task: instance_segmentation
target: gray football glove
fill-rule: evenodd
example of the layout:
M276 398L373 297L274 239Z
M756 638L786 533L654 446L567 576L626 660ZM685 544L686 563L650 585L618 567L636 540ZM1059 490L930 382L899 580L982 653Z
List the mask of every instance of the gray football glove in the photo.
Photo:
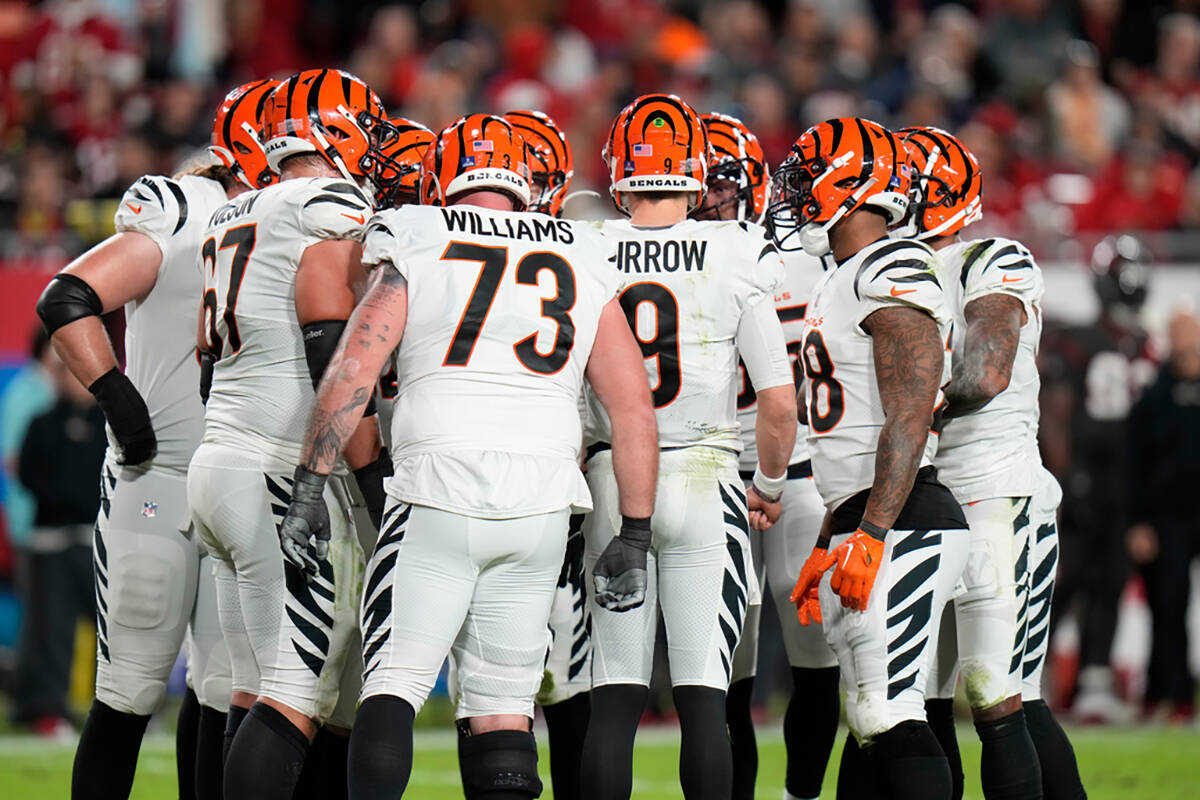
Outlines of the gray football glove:
M315 576L319 570L319 562L327 558L330 538L330 520L323 493L328 476L317 474L301 466L296 467L292 489L292 499L278 532L282 552L288 561L308 576Z
M651 539L650 519L623 516L620 533L610 541L593 567L593 579L596 602L605 609L618 612L634 609L643 604L647 585L647 554Z

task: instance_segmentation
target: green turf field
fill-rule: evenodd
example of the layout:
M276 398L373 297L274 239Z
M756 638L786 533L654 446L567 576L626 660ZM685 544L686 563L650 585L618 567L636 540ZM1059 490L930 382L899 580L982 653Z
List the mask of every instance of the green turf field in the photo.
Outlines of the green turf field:
M1090 800L1195 800L1200 794L1200 732L1193 730L1129 729L1073 729L1069 732L1075 744ZM67 797L73 745L52 745L27 737L0 736L0 796L6 800L43 800ZM453 734L448 731L418 731L413 779L406 797L421 800L461 797ZM676 730L665 727L645 729L639 737L635 763L634 797L654 800L679 797L676 767L678 739ZM138 800L168 800L175 797L173 741L163 733L147 738L132 797ZM760 729L760 772L757 797L779 800L783 778L783 746L775 728ZM966 799L982 799L977 780L979 747L970 726L959 728L967 774ZM832 799L836 766L831 766L824 796ZM542 797L552 797L549 787ZM543 762L543 777L548 781Z

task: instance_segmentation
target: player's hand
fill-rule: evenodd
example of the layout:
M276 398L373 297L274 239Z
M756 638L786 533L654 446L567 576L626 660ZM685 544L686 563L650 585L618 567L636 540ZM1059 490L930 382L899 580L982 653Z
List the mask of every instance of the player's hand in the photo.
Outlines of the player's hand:
M824 572L834 565L835 559L826 548L817 546L812 552L803 566L790 598L797 608L797 616L800 624L806 626L812 622L823 623L819 600L819 583Z
M94 382L88 387L104 414L118 446L117 463L127 466L137 466L152 459L157 454L157 442L147 407L143 398L126 375L115 367Z
M747 493L747 500L749 513L748 518L751 527L757 531L764 531L768 529L779 519L782 510L781 499L771 500L758 491L752 484Z
M860 528L830 554L836 563L831 579L831 589L841 597L842 605L853 610L866 611L874 583L883 558L885 542Z
M393 474L392 460L387 448L381 448L376 460L353 471L359 489L363 496L367 511L377 532L381 528L386 496L384 481Z
M328 476L317 474L301 466L296 467L292 491L292 499L278 532L282 552L288 561L310 577L317 574L320 562L327 558L330 535L330 520L323 494Z
M647 553L650 545L651 531L649 518L632 518L623 516L620 534L610 541L593 567L593 581L596 602L604 609L619 612L635 609L643 604L647 585Z

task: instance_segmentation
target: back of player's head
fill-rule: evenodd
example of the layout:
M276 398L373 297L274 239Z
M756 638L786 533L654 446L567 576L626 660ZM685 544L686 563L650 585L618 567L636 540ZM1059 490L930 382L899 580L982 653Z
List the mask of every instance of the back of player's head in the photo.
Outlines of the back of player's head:
M1150 253L1140 239L1128 234L1104 237L1093 250L1091 264L1094 275L1094 286L1102 308L1109 309L1124 307L1136 311L1142 306L1148 293Z
M720 218L724 206L734 206L737 220L759 221L766 209L768 188L768 169L763 149L757 138L740 119L716 112L703 115L701 120L708 134L712 152L707 179L709 194L696 217ZM733 185L736 189L734 193L716 202L713 193L721 183Z
M379 208L418 204L421 167L425 152L435 139L434 133L421 124L405 118L396 117L380 128L380 167L376 177L376 204Z
M228 93L217 110L214 121L209 152L230 170L236 180L252 189L262 188L275 181L276 176L268 164L263 141L260 135L264 113L273 91L280 82L275 80L259 80L244 84Z
M861 209L876 211L884 216L889 226L899 223L906 215L911 171L907 151L894 134L882 125L867 119L850 117L829 120L813 126L796 140L789 155L773 176L771 205L768 212L780 249L797 249L786 241L797 232L801 246L812 255L822 255L829 251L828 230L845 216Z
M378 133L387 119L380 99L364 82L349 73L332 69L314 69L299 73L282 82L273 92L264 117L264 134L267 158L272 169L278 172L283 161L291 156L314 154L321 156L348 180L373 182L380 167Z
M954 234L982 217L982 171L976 158L956 137L937 127L910 127L898 131L908 152L912 169L908 223L904 233L922 240Z
M503 117L511 123L527 145L533 195L528 210L546 213L556 217L561 216L563 204L574 172L572 152L565 134L546 113L530 110L520 110L507 112Z
M628 214L629 195L633 193L687 193L689 211L701 203L705 194L711 153L708 135L696 111L678 96L665 94L651 94L640 97L622 110L614 121L601 155L610 171L610 192L618 208Z
M513 200L515 210L524 210L530 203L530 175L525 142L509 122L502 117L485 114L471 114L460 119L440 132L425 152L422 167L420 190L421 203L427 205L445 205L455 196L466 192L489 191L507 193Z

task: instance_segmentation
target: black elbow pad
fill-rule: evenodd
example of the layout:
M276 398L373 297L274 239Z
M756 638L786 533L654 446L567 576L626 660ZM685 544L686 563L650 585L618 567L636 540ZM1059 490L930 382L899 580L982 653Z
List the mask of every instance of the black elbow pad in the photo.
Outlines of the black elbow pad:
M214 368L216 357L209 351L199 351L200 373L200 381L199 390L202 403L206 405L211 390Z
M72 274L60 273L53 277L41 295L36 305L36 312L47 335L52 336L57 330L70 323L88 316L99 316L103 311L103 304L95 291L86 281Z
M347 324L346 320L323 320L304 324L302 328L306 359L314 390L318 387L327 367L331 360ZM363 416L368 418L377 412L373 395L365 408Z
M317 388L328 365L331 360L341 336L347 324L347 320L323 320L309 323L302 326L303 339L306 359L313 387Z

